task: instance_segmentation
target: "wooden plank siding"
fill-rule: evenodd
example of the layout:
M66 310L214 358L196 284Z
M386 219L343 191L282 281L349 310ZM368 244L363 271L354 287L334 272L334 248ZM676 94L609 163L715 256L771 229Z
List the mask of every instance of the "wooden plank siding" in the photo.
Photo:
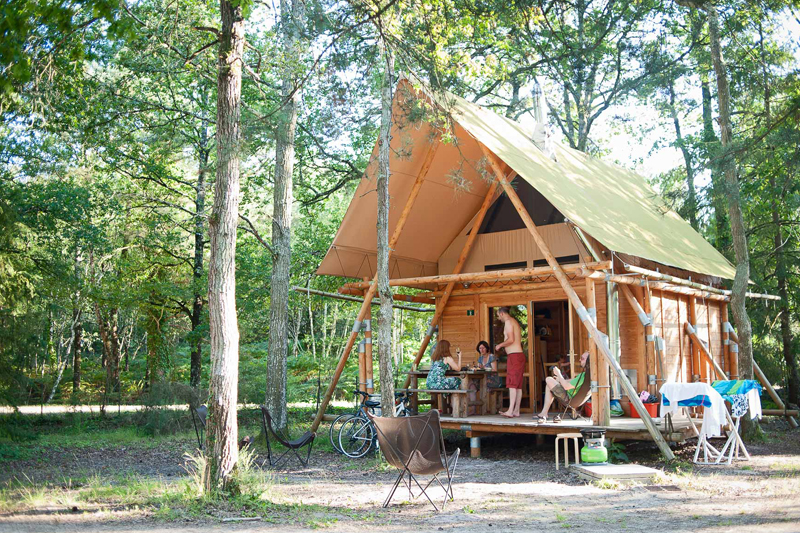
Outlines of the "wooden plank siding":
M451 343L452 353L455 358L455 348L460 347L462 351L462 364L467 365L477 360L477 354L474 349L479 341L479 310L476 304L476 296L454 296L450 298L441 316L439 326L439 338L447 340ZM474 311L474 315L470 316L467 311Z
M620 295L619 301L620 317L620 344L621 348L620 365L623 369L635 369L637 373L637 382L632 384L638 391L647 390L647 376L644 343L645 338L644 327L633 308L624 296ZM634 286L629 288L636 299L641 302L643 288Z

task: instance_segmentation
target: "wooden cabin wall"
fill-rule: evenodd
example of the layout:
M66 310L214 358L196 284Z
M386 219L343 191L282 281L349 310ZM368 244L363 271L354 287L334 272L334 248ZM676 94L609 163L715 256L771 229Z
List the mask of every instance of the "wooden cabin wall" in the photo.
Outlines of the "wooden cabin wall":
M665 355L666 381L693 382L691 338L685 333L684 325L689 319L690 297L661 291L653 290L651 298L651 313L653 317L654 334L665 339ZM722 340L721 305L727 305L723 302L696 299L695 304L695 317L701 338L706 341L715 361L724 366L724 348ZM716 378L710 364L701 360L701 365L694 371L704 380L712 381Z
M474 349L480 339L481 330L479 320L478 295L469 295L467 296L454 296L449 299L440 319L438 338L448 340L451 344L451 353L455 359L455 348L460 347L462 351L462 364L467 365L477 360L477 354Z
M621 351L620 364L623 369L635 369L637 373L637 382L632 384L638 391L647 390L647 373L645 357L645 349L644 327L626 297L620 293L619 299L620 321L620 335ZM642 288L633 286L629 288L641 305L642 299Z

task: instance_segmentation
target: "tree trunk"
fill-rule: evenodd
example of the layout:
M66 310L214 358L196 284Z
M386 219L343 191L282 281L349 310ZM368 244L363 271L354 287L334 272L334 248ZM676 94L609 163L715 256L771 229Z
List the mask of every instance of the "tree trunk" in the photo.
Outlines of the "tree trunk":
M109 312L109 317L107 323L107 334L109 339L110 349L106 364L107 378L107 384L111 392L116 393L120 393L120 348L118 332L118 308L114 307Z
M208 141L208 124L204 121L200 133L200 142L198 148L198 156L199 166L198 179L195 185L194 242L193 277L193 303L190 317L191 331L190 385L196 389L200 386L202 371L202 337L198 330L202 322L203 302L203 291L201 286L203 274L204 261L205 197L206 177L208 170L209 151L207 147Z
M303 16L303 0L281 0L281 25L286 65L283 69L282 97L284 104L279 114L276 136L276 159L273 201L272 241L273 265L271 284L269 349L268 354L265 403L278 427L285 428L287 424L286 390L287 382L287 360L291 250L291 230L293 199L293 172L295 160L295 143L298 110L301 98L300 90L297 86L299 55L299 33Z
M73 327L72 346L73 368L73 372L72 391L73 395L77 394L80 390L81 380L81 346L83 329L81 320L82 316L82 311L78 306L73 309Z
M749 277L749 254L747 246L746 231L740 200L740 192L736 162L732 153L733 133L730 115L730 95L726 67L722 56L718 14L714 5L707 5L708 21L711 55L717 81L722 147L723 151L721 165L724 177L736 263L736 273L732 289L731 308L739 339L739 371L741 379L752 379L753 373L752 331L749 317L746 310L746 294ZM747 438L755 437L760 431L757 421L751 422L750 417L742 417L742 435Z
M669 103L670 112L676 135L676 143L683 155L686 171L687 199L684 205L684 212L688 217L691 225L695 230L699 229L697 215L697 197L694 182L694 171L691 154L683 138L678 114L675 106L676 98L673 80L668 81Z
M240 142L240 114L243 54L245 39L245 24L242 4L221 0L220 9L222 22L219 40L216 143L217 147L217 170L213 210L209 223L210 245L209 284L208 296L211 362L209 397L209 411L206 436L208 457L205 484L206 491L235 490L234 481L238 455L238 428L237 419L239 340L235 293L235 259L239 204Z
M377 183L378 209L377 232L377 274L378 292L381 301L379 315L378 330L379 371L381 395L381 405L383 416L394 416L394 377L392 361L392 343L393 297L389 282L389 190L392 116L392 100L394 69L393 54L384 41L381 41L385 67L381 97L382 109L379 142L379 165Z

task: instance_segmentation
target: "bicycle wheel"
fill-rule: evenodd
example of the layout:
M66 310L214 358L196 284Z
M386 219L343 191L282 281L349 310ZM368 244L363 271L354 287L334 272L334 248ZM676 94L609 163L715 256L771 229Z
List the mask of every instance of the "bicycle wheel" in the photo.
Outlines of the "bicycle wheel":
M339 432L339 448L344 455L353 458L359 458L365 456L372 449L375 434L374 427L370 421L357 415L345 421Z
M329 431L329 439L335 451L339 453L343 453L339 447L338 440L338 436L342 426L346 421L354 416L351 412L337 416L332 422Z

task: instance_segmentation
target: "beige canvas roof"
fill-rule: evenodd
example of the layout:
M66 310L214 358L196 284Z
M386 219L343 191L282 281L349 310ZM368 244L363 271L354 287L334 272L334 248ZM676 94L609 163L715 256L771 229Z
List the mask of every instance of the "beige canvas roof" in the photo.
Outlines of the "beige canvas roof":
M454 119L455 142L441 143L394 252L390 275L395 278L437 274L437 260L477 212L488 188L480 170L482 155L477 141L481 142L538 191L563 214L609 249L699 273L732 279L736 270L725 258L685 221L667 206L642 177L633 172L564 146L557 146L557 161L550 160L533 143L528 132L519 124L460 98L448 94L435 99ZM377 205L375 187L377 144L373 159L360 183L331 247L317 273L360 278L375 275ZM393 129L390 189L390 233L394 228L429 149L431 132L428 126L415 127L400 120ZM402 116L408 91L397 90L394 105L395 116ZM463 183L459 188L454 185L454 176ZM409 82L402 81L401 86L410 87Z

